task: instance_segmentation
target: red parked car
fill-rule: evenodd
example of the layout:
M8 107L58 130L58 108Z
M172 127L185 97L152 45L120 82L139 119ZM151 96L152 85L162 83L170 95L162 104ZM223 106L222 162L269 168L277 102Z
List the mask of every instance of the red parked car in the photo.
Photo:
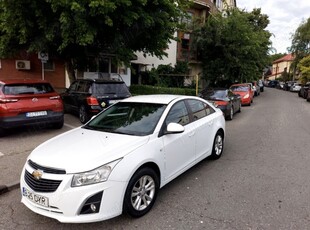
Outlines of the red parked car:
M248 83L243 83L245 84L233 84L230 88L231 91L235 94L237 94L241 96L241 104L244 105L248 105L250 106L253 101L254 95L254 93L251 87Z
M21 79L22 80L0 80L0 136L6 135L7 129L32 125L51 125L55 128L61 128L64 123L64 119L63 104L60 96L47 81L30 79L25 80Z

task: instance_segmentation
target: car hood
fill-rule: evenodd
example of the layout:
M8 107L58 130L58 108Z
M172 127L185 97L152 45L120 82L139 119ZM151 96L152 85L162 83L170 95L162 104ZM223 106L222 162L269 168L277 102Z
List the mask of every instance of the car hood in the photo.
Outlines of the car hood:
M42 144L32 151L32 152L28 158L37 164L45 167L49 167L59 169L64 169L68 173L75 173L89 171L112 161L123 157L134 150L147 143L149 139L149 136L133 136L109 133L85 129L81 128L77 128L53 138Z

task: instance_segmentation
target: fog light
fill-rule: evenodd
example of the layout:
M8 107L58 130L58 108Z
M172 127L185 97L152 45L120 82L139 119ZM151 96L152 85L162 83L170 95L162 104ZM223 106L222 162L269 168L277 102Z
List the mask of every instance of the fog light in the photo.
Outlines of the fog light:
M100 192L88 198L84 203L84 204L81 209L80 214L81 215L85 214L89 214L98 213L100 210L101 200L103 195L103 191Z
M96 212L96 206L93 204L91 204L90 207L93 212Z

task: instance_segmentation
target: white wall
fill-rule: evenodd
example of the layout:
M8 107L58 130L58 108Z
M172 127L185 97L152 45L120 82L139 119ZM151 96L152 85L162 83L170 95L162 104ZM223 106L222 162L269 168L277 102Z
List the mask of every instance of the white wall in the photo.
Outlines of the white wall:
M160 65L168 65L170 64L174 67L176 63L177 55L177 42L173 40L169 43L168 48L168 49L164 51L169 55L160 59L157 57L149 55L146 55L146 57L143 56L143 52L138 52L134 53L137 55L137 60L131 61L131 63L145 65L148 71L149 70L153 68L153 67L156 68ZM174 36L177 36L176 32Z

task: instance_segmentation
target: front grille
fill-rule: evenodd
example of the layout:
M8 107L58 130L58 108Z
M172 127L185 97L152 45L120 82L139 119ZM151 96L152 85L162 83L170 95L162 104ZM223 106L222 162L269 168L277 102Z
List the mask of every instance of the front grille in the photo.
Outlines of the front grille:
M25 175L24 177L25 181L30 188L34 191L39 192L52 192L56 191L58 187L62 181L61 180L57 180L41 179L39 180L35 179L33 175L26 170L25 171Z
M44 166L39 165L30 160L28 160L28 164L34 169L38 169L41 170L46 173L57 174L66 174L66 171L62 169L49 168Z

